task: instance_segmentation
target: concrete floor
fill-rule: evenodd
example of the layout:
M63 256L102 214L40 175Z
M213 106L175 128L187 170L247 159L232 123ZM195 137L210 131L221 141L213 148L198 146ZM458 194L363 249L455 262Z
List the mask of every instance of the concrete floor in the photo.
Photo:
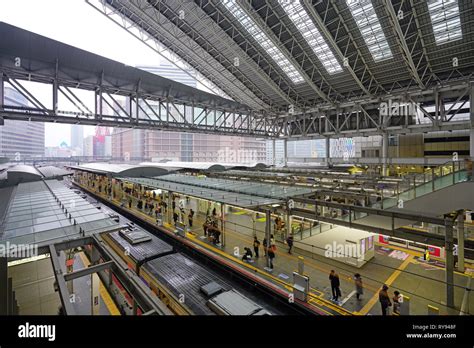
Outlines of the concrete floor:
M13 287L20 311L19 312L20 315L56 315L61 304L58 293L54 291L54 286L55 278L50 258L46 258L35 261L19 264L8 268L9 277L12 277Z
M8 268L9 277L12 277L13 287L20 310L19 315L57 315L61 304L59 293L54 291L54 285L55 279L50 257L15 265ZM82 315L91 315L90 275L73 280L72 293L75 294L75 301L73 306L77 314ZM85 267L83 259L76 253L73 269L77 270ZM100 315L110 315L111 312L104 302L101 295L100 310ZM61 253L60 261L63 266L65 263L65 258Z

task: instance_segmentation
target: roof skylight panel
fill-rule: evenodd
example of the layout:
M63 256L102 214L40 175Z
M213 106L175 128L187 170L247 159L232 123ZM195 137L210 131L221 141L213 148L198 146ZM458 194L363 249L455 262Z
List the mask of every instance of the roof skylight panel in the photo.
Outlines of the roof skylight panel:
M371 1L369 0L346 0L346 3L358 27L370 53L375 61L379 61L392 58L392 54L391 50Z
M257 42L275 62L285 73L292 82L296 84L304 81L302 76L295 67L284 55L278 47L277 48L268 37L257 25L240 7L235 0L222 0L222 3L227 9Z
M280 1L280 4L290 19L314 52L328 73L332 74L337 73L342 71L342 68L320 32L316 27L307 12L298 0L293 1Z
M462 32L459 11L458 0L428 0L428 8L430 15L435 41L437 45L443 44L452 41L457 40L462 38Z

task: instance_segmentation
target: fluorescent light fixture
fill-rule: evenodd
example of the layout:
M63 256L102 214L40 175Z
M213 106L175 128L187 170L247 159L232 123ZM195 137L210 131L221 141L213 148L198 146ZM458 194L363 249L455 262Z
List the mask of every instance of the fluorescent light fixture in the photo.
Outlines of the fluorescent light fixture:
M304 80L293 64L287 59L278 47L277 48L268 37L247 14L243 11L235 0L222 0L221 2L227 9L246 30L285 73L291 81L295 84L303 82Z
M287 15L296 27L312 49L328 73L331 74L337 73L342 71L342 68L320 32L316 27L307 12L301 4L299 0L290 1L280 0L280 4Z
M428 0L428 8L430 15L435 41L437 45L443 44L452 41L457 40L462 38L462 32L459 11L458 0Z
M346 3L373 58L375 62L392 58L392 53L374 8L370 0L346 0Z

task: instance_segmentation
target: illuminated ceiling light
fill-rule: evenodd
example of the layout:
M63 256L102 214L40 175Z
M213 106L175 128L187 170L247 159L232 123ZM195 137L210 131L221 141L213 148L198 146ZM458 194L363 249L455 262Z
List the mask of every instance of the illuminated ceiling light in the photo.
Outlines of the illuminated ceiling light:
M430 15L435 40L437 45L443 44L452 41L457 40L462 38L462 32L459 11L458 0L428 0L428 8Z
M392 53L374 8L370 0L346 0L346 3L373 58L375 62L392 58Z
M304 81L302 76L291 62L286 58L278 47L277 48L268 37L247 14L243 11L235 0L222 0L221 2L227 9L245 29L257 42L284 72L294 84L300 83Z
M312 49L328 73L331 74L337 73L342 71L342 68L320 32L316 27L304 8L298 0L288 2L284 0L280 0L280 4L285 12Z

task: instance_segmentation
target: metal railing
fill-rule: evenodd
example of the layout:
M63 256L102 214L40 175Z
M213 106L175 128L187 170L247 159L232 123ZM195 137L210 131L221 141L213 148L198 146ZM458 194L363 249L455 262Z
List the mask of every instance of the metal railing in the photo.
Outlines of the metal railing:
M437 167L428 169L422 173L409 175L404 176L402 181L398 182L395 192L390 192L388 196L384 195L384 188L381 189L382 195L382 199L371 206L375 208L385 209L393 207L399 204L400 200L404 202L410 200L423 196L427 194L455 184L464 181L467 177L465 161L451 161Z

